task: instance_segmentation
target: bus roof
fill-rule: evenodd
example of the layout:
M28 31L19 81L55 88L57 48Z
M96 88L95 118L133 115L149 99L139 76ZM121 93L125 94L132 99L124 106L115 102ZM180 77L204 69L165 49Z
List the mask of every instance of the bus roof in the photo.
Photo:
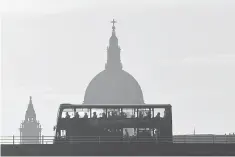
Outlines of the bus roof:
M107 108L105 107L116 108L120 107L123 108L153 108L151 107L158 108L164 108L171 107L171 105L169 104L74 104L64 103L60 105L60 107L65 108L78 108L76 107L81 108Z

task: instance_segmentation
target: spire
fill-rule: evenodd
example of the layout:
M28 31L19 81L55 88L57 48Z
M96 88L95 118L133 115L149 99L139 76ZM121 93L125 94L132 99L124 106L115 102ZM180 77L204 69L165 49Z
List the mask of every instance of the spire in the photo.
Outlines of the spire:
M30 96L30 99L29 104L32 104L32 96Z
M113 19L111 22L113 24L112 29L112 35L115 35L115 25L114 24L118 22Z
M120 50L121 50L118 44L118 38L116 36L116 28L114 24L118 22L113 19L111 22L113 24L112 27L112 35L109 40L109 45L107 49L107 62L105 68L108 69L113 69L111 70L118 69L122 69L122 66L120 58Z
M25 120L30 120L28 119L33 120L31 119L36 120L36 115L32 102L32 96L30 96L30 98L27 110L25 116Z
M118 22L113 19L111 22L113 24L112 27L112 36L110 38L109 43L109 47L118 47L118 39L117 39L115 30L116 28L114 24Z

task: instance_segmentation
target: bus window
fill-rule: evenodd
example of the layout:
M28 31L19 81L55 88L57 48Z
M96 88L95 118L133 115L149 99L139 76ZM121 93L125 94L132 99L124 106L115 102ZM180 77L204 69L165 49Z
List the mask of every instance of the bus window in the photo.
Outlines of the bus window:
M58 139L59 135L59 132L56 132L56 136Z
M61 137L65 137L66 135L66 130L61 130Z
M136 118L135 111L135 109L131 108L123 108L123 110L121 114L122 116L122 113L124 117L127 118Z
M166 117L166 119L170 117L171 115L171 109L170 108L166 108L164 112L164 120Z
M105 117L106 113L106 109L98 108L92 108L91 111L91 117L94 118L100 118Z
M160 129L158 129L154 128L154 137L158 138L160 135Z
M146 137L154 135L153 134L151 129L149 128L139 128L138 131L138 136L145 136Z
M126 136L131 137L132 136L136 136L137 134L137 129L133 128L123 128L123 135Z
M78 108L77 107L76 112L79 116L79 118L90 118L90 109L88 108Z
M107 109L107 113L108 113L107 117L110 118L115 118L121 116L121 113L119 108L117 109L118 108L113 109L115 108L109 108L111 109Z
M155 118L159 118L159 119L163 118L164 116L165 109L163 108L154 108L154 116ZM160 116L161 117L159 117L159 116Z
M141 118L151 118L151 110L148 108L139 108L138 110L139 114L138 117Z
M74 110L69 108L70 109L64 109L62 113L62 118L67 118L65 117L69 116L69 118L73 118L74 116ZM68 112L68 116L67 114Z

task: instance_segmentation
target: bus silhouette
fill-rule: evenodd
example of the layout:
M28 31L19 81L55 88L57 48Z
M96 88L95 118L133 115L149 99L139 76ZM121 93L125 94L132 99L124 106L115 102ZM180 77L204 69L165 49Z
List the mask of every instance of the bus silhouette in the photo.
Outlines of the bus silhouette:
M103 105L81 105L65 104L61 104L58 111L57 120L57 124L54 128L55 133L54 144L62 143L71 144L86 142L142 142L165 143L172 143L172 109L170 104L165 104L161 105L157 104L129 105L119 105L115 104Z

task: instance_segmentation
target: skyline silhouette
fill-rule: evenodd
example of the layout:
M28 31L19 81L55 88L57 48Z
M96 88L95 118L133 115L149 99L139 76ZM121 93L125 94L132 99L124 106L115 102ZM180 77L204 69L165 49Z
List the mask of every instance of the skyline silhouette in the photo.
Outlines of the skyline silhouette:
M108 14L109 11L99 12L101 8L94 10L89 10L87 14L82 15L78 12L59 12L53 15L41 13L39 17L33 14L13 16L4 16L2 23L2 72L3 92L2 110L3 114L2 135L17 135L20 122L24 119L29 94L34 97L34 105L38 118L43 126L43 135L52 135L52 129L56 122L56 116L59 104L64 103L83 103L85 90L91 80L96 74L104 69L107 57L106 48L110 34L110 28L109 19L116 18L117 22L119 44L122 49L121 54L123 69L131 73L138 81L141 86L146 103L170 103L173 107L173 130L175 134L193 134L195 126L197 133L223 134L233 132L235 128L229 121L234 118L233 110L234 106L233 94L235 87L233 71L234 66L234 48L233 44L235 33L234 29L235 25L231 20L234 15L231 6L225 4L218 8L211 6L209 13L201 6L190 6L195 12L166 7L162 9L156 5L157 11L164 14L152 14L151 5L145 5L150 10L142 14L135 8L132 12L138 15L129 14L126 18L127 10L119 11L120 6L116 9L117 13ZM16 110L14 117L19 117L15 119L11 116L12 110ZM218 123L223 123L224 127L218 127ZM223 17L217 16L224 12ZM97 15L90 15L89 13L97 13ZM9 120L11 126L6 125ZM45 118L45 113L50 115ZM193 21L187 21L192 17ZM85 13L82 9L78 11ZM227 11L222 8L226 7Z

